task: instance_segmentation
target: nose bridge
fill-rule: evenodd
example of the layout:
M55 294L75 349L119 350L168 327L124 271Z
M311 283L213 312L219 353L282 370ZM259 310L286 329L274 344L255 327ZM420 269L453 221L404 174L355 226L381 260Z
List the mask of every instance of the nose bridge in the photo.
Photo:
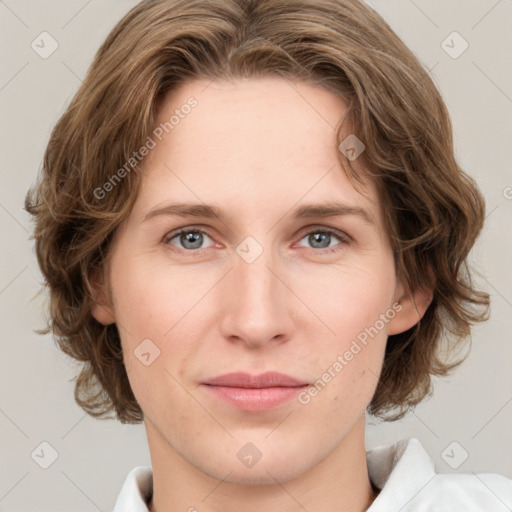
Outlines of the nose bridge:
M278 279L277 260L271 249L262 249L256 257L256 247L249 241L247 246L242 242L237 249L234 261L234 267L230 275L229 289L225 292L229 294L223 322L224 336L239 338L252 345L261 345L278 337L283 339L289 336L292 324L289 310L290 304L287 287Z
M267 309L274 309L280 305L274 304L279 298L278 282L275 276L269 269L275 267L274 258L270 249L264 251L253 261L247 260L240 256L235 264L234 272L236 283L236 295L240 300L240 304L244 304L247 308L254 308L251 315L256 318L257 310L263 315Z

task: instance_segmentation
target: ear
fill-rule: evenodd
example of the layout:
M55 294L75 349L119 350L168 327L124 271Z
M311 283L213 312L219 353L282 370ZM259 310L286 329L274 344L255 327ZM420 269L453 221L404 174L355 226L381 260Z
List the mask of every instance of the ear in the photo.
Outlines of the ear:
M91 314L98 322L106 326L115 322L115 317L113 308L111 304L111 301L106 290L105 281L103 273L96 269L91 273L91 283L93 291L93 305L91 308Z
M395 316L388 324L388 335L398 334L406 331L411 328L419 322L433 299L433 289L426 287L418 288L413 292L405 290L403 286L399 284L395 298L401 308L394 308L397 312Z

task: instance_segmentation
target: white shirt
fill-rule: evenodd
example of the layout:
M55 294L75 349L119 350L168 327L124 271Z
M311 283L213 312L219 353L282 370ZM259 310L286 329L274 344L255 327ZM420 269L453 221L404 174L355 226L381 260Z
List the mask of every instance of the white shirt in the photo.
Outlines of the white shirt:
M412 438L387 446L380 446L366 452L370 480L380 491L378 496L366 512L504 512L512 510L512 479L493 473L441 474L435 472L433 460L429 456L418 439ZM152 492L152 467L138 466L130 471L118 496L113 512L148 512L147 502Z

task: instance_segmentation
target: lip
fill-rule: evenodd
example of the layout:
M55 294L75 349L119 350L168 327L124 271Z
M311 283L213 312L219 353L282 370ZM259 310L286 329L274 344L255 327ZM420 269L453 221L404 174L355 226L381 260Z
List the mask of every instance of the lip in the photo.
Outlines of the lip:
M223 375L210 379L202 383L204 388L218 398L239 409L259 412L275 408L294 398L308 383L284 374L276 372L268 372L258 375L253 375L241 372L236 372Z
M285 387L289 388L303 386L309 383L278 372L267 372L256 375L252 375L248 373L240 372L234 373L227 373L206 381L202 383L213 386L222 386L236 388L248 388L257 389L277 387Z

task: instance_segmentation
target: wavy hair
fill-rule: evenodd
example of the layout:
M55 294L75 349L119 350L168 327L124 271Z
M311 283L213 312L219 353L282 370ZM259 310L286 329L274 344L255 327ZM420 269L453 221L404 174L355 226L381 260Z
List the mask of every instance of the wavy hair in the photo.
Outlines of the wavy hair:
M363 171L357 173L339 152L352 183L362 183L365 176L375 181L394 255L397 273L411 291L431 286L434 296L422 319L412 329L388 338L381 376L368 412L388 420L398 419L432 391L431 375L444 376L465 358L452 355L467 346L472 324L488 318L489 295L473 286L467 257L483 225L485 202L473 179L460 168L454 157L451 121L443 100L427 71L380 15L359 0L147 0L139 3L115 26L98 51L82 85L52 131L37 184L26 193L25 208L33 216L36 253L49 295L47 332L52 332L62 352L83 363L75 384L75 400L89 414L100 418L114 415L123 423L139 423L144 416L131 390L123 360L119 334L115 324L104 327L90 315L94 297L91 278L95 272L105 272L112 235L131 210L138 193L142 174L137 163L103 198L97 191L142 147L155 126L160 98L185 82L205 78L254 78L270 75L317 84L342 97L349 106L345 120L366 147L362 157Z

